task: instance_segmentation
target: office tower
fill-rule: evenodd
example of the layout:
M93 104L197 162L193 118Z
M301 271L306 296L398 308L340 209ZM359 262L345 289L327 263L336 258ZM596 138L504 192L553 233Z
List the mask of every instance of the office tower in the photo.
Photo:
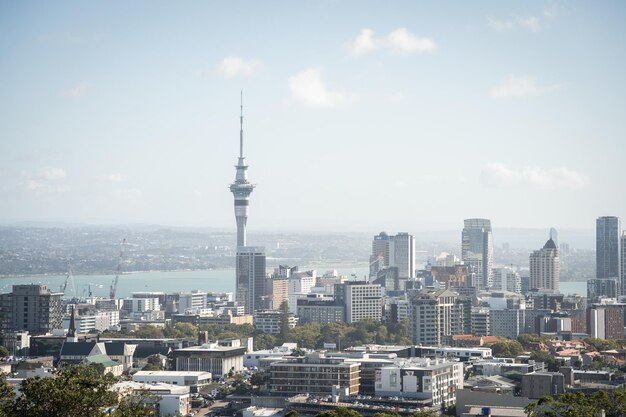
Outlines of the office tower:
M493 279L492 273L493 259L493 242L491 224L490 220L486 219L466 219L464 222L464 228L462 234L462 257L464 261L476 275L475 285L482 289L491 287Z
M381 286L376 284L371 284L364 281L347 281L343 283L335 284L334 290L335 298L343 304L345 308L345 323L354 323L366 319L370 319L376 321L381 321L383 308L383 290Z
M587 326L589 335L593 338L604 339L611 339L618 340L624 338L624 312L625 304L593 304L587 311Z
M621 290L623 295L626 295L626 288L623 287L626 285L626 231L623 231L620 244L621 248L621 258L620 256L621 264Z
M253 314L255 310L261 308L263 301L267 294L266 287L266 259L264 247L239 246L237 250L236 261L236 299L238 304L244 307L245 314Z
M614 278L596 278L587 280L587 298L589 302L596 302L600 298L618 298L620 294L620 283L618 279Z
M489 219L474 219L464 219L464 228L462 232L462 260L470 269L470 271L476 274L476 281L475 285L482 289L491 287L493 278L492 274L493 260L493 241L491 223Z
M243 155L243 107L241 103L240 126L240 149L238 161L236 168L236 175L235 180L229 187L234 197L234 205L237 227L237 246L246 246L246 228L249 202L249 198L255 186L248 181L247 172L248 167L245 163L245 158Z
M620 278L620 235L621 231L619 218L612 216L599 217L596 221L596 278ZM622 292L624 283L622 281Z
M389 253L390 257L389 262L389 266L396 267L398 268L398 273L400 278L411 278L415 277L415 237L407 233L398 233L398 234L390 238Z
M413 278L415 275L415 237L407 233L399 233L394 236L388 236L385 232L381 232L380 234L374 237L372 244L372 253L370 257L370 280L376 279L378 272L388 267L398 267L399 278Z
M0 333L25 330L34 335L50 333L53 329L57 329L61 328L63 315L62 293L52 293L46 285L36 284L29 285L14 285L12 293L4 294L0 294Z
M530 256L530 283L532 289L544 289L548 290L559 291L560 267L559 251L554 241L550 237L542 249L534 251Z

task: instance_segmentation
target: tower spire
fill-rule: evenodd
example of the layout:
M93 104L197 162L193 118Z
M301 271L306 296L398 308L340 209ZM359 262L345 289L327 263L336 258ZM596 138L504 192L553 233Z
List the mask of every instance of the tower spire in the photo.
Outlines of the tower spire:
M240 95L240 153L239 157L243 159L243 90L241 90Z

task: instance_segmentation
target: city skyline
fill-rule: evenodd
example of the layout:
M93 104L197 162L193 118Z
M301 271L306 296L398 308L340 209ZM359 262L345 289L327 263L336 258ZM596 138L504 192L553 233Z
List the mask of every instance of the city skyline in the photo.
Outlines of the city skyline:
M452 12L442 5L401 2L392 10L378 3L324 3L283 7L278 15L271 6L190 4L187 10L138 2L118 10L116 5L2 5L2 61L11 63L1 68L0 193L6 203L0 209L0 224L21 221L58 221L117 224L142 223L232 228L232 201L224 189L232 180L232 156L236 151L235 114L240 89L246 90L247 143L255 182L260 185L251 219L256 230L373 231L456 230L464 218L489 218L496 227L591 229L597 216L626 217L626 185L619 169L626 148L623 142L625 98L624 5L601 6L541 2L458 5ZM235 37L230 30L232 20L244 24Z

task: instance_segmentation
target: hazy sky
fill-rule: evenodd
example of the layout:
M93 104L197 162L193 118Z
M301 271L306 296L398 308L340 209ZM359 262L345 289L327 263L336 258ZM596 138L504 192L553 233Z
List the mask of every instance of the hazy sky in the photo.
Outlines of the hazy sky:
M237 2L198 1L37 2L3 1L0 10L0 221L47 220L235 227L232 196L226 186L234 179L239 133L239 90L244 89L245 148L251 181L258 185L251 197L249 228L355 231L442 229L462 228L463 217L488 217L495 226L593 228L598 215L626 216L626 25L625 2L571 2L261 1Z

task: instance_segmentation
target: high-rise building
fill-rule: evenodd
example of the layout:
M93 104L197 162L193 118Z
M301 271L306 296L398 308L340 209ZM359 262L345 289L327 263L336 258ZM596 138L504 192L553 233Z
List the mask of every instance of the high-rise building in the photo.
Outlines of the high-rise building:
M413 278L415 275L415 237L407 233L399 233L394 236L389 236L386 232L382 232L378 235L374 236L372 243L372 253L370 257L370 280L376 279L378 272L388 267L398 267L399 278Z
M434 346L450 343L454 334L463 334L464 320L463 314L464 312L463 305L458 302L458 294L447 289L438 290L426 289L411 295L409 300L410 304L409 309L409 327L410 333L413 343Z
M612 216L599 217L596 221L596 278L620 278L620 237L621 231L619 218ZM622 292L624 283L622 281Z
M239 246L237 250L236 261L236 281L237 285L236 290L236 299L238 304L244 307L246 314L253 314L255 310L261 308L264 304L264 299L267 295L266 284L266 259L264 247Z
M0 294L0 333L25 330L34 335L50 333L54 329L62 329L63 307L62 301L63 293L52 293L46 285L36 284L29 285L14 285L12 293L4 294Z
M471 272L476 274L476 281L473 285L478 285L481 289L491 287L493 278L492 272L493 262L493 241L491 223L489 219L482 219L474 218L464 220L464 227L462 233L462 260L467 265Z
M391 237L390 244L390 253L389 266L396 267L398 268L398 274L400 278L411 278L415 277L415 237L407 233L399 233L396 235Z
M234 205L237 227L237 246L246 246L246 230L249 202L249 198L255 186L248 181L247 172L248 167L245 163L245 158L243 155L243 107L241 103L240 126L240 149L238 161L236 168L236 175L235 180L229 187L234 197Z
M494 268L493 273L493 284L492 288L495 290L506 291L518 293L521 293L521 278L519 272L508 266L500 268Z
M624 287L626 284L626 231L623 231L620 244L621 248L621 258L620 256L621 263L621 290L623 295L626 295L626 290Z
M367 319L371 319L375 321L381 321L383 309L383 288L379 285L373 284L363 281L346 281L345 283L335 284L334 294L336 299L344 305L345 309L345 323L353 323Z
M554 241L550 237L542 249L534 251L530 256L530 283L532 289L544 289L548 290L559 291L560 267L559 251Z

